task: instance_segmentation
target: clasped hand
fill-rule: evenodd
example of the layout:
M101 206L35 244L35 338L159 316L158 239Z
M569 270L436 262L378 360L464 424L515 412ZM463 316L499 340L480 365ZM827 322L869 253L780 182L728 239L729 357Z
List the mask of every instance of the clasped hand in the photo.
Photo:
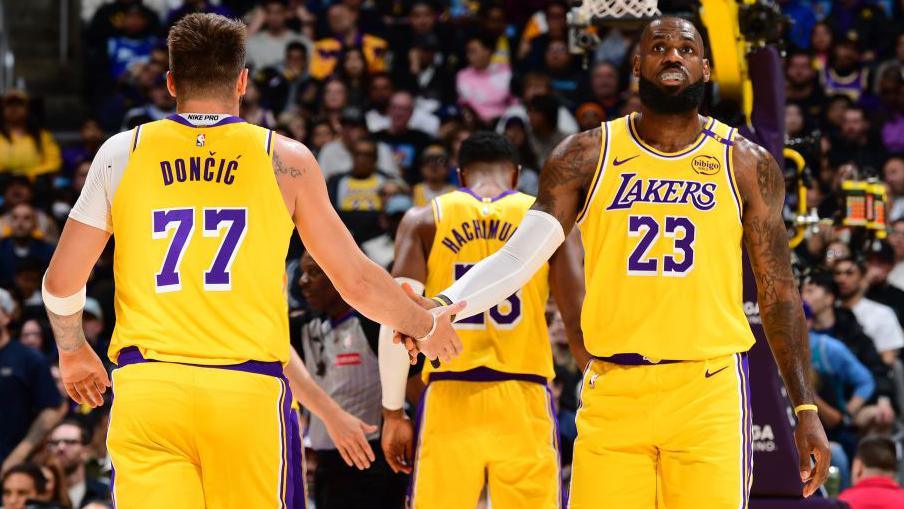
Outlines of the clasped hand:
M465 301L458 302L448 306L442 306L437 302L414 293L407 284L402 284L403 288L408 297L425 309L429 310L434 316L436 323L433 332L424 338L416 339L396 331L392 342L403 344L408 352L411 364L416 364L418 353L423 353L427 359L433 360L438 359L444 362L449 362L460 354L462 350L462 343L452 326L455 315L463 310L466 305Z

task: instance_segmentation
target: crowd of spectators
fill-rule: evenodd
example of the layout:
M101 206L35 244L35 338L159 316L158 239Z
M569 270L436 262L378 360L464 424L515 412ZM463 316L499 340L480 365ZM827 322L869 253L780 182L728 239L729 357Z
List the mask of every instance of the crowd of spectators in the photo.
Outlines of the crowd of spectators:
M77 141L61 147L52 134L54 122L40 116L40 100L21 90L6 90L0 103L0 403L0 453L4 509L19 509L27 498L40 507L106 507L110 463L103 440L110 403L94 411L71 405L60 388L55 345L40 303L40 281L69 210L83 186L93 156L107 135L173 114L176 105L165 86L167 28L190 12L211 12L245 19L249 29L247 60L251 78L240 116L304 143L317 155L335 208L369 257L388 267L392 264L394 232L404 212L456 187L459 144L476 130L496 130L516 145L521 161L520 189L535 194L544 160L563 137L637 110L640 104L630 64L640 32L621 28L601 29L600 44L583 59L569 52L566 1L358 0L98 0L83 2L85 101L92 115L81 124ZM904 2L860 0L822 1L783 0L778 4L794 22L785 37L786 129L788 140L804 148L813 177L808 202L825 221L808 230L807 238L793 251L807 313L820 416L834 445L843 488L856 484L847 500L855 508L895 465L882 445L862 440L866 436L888 437L899 431L904 395L896 381L904 339ZM887 240L877 240L858 230L835 226L844 210L842 181L871 178L883 180L889 189ZM580 371L570 357L553 308L549 314L558 376L555 385L566 472L573 437ZM86 337L103 359L113 325L111 246L90 277L85 315ZM290 281L299 281L300 242L294 241L288 257ZM297 287L289 295L294 314L305 312L304 298Z

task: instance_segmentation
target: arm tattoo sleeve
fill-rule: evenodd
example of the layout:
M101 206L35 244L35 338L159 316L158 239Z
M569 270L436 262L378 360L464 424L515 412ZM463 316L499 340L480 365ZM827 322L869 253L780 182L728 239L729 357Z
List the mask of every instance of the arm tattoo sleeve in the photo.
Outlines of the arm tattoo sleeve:
M58 348L64 352L71 352L77 349L86 343L84 332L82 326L82 311L66 316L56 315L48 310L47 313L54 335Z
M744 239L756 277L759 308L766 335L792 401L794 405L813 402L813 396L810 384L810 357L808 343L808 335L796 282L791 270L787 231L780 215L784 201L784 178L776 162L759 146L752 151L757 158L756 171L756 185L759 196L752 198L762 200L764 207L752 207L745 212L744 225Z

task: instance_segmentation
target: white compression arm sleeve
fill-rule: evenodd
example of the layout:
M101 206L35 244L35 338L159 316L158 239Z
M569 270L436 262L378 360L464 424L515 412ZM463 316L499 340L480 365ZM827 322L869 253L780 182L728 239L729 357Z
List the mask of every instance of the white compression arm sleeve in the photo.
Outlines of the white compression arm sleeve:
M467 307L456 316L456 321L483 312L507 298L529 281L532 277L564 241L564 231L558 220L551 215L541 211L529 210L514 234L502 248L473 267L460 279L447 289L440 293L454 302L467 301Z
M409 356L403 344L394 344L392 340L394 333L393 329L385 325L381 325L379 334L378 353L378 360L382 392L382 406L388 410L397 410L403 407L405 399L405 393L409 370ZM425 288L424 284L411 278L397 277L396 281L400 284L407 283L417 295L422 295Z

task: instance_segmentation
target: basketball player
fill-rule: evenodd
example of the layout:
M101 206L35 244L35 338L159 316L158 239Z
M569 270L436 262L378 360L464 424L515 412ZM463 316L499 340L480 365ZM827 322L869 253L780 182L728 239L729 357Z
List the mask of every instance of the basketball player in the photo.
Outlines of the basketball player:
M410 508L474 508L486 483L493 508L557 508L562 502L557 431L549 383L554 376L550 339L544 316L550 288L566 322L569 344L582 366L590 359L583 346L579 323L580 309L584 291L579 247L576 238L563 244L528 282L490 310L455 323L463 344L462 356L435 368L426 363L422 376L428 387L420 399L418 433L410 495ZM477 132L462 142L459 158L461 189L439 196L427 206L410 210L402 221L396 243L397 257L392 271L398 281L409 284L415 293L435 294L466 273L472 265L498 250L510 238L534 201L534 197L515 191L518 179L517 151L504 136L489 132ZM405 349L393 344L388 327L383 326L380 361L384 408L383 450L393 469L411 472L411 425L402 411L409 361Z
M767 151L738 135L736 130L698 113L710 70L700 35L689 21L667 17L650 22L642 34L632 71L640 81L641 112L567 138L554 151L542 170L539 197L508 244L435 297L440 303L469 302L459 319L483 312L529 280L577 223L584 243L587 290L581 318L586 348L595 358L585 371L577 427L570 507L648 508L652 507L713 509L746 507L752 478L750 400L746 354L754 340L742 308L742 241L746 246L758 285L758 301L766 333L798 418L795 434L804 497L812 494L825 479L829 464L829 448L813 402L806 331L799 294L791 272L786 230L780 215L784 198L784 180L777 164ZM417 342L405 340L411 349Z
M119 366L112 377L116 392L107 439L115 472L114 499L123 508L295 508L303 506L300 436L290 410L291 394L282 371L290 356L284 264L293 225L309 250L348 302L367 316L424 339L424 346L455 333L448 323L448 312L429 314L410 301L392 278L362 254L331 207L320 170L312 154L301 144L245 122L236 116L248 81L245 59L246 26L221 16L196 14L183 18L169 32L170 69L167 78L168 91L176 97L178 114L113 136L98 152L84 189L67 222L44 281L43 294L60 352L61 376L68 394L77 402L99 405L108 380L100 361L85 341L80 325L88 275L111 234L117 239L114 256L116 325L108 357ZM446 344L439 357L448 359L457 352L456 340Z

